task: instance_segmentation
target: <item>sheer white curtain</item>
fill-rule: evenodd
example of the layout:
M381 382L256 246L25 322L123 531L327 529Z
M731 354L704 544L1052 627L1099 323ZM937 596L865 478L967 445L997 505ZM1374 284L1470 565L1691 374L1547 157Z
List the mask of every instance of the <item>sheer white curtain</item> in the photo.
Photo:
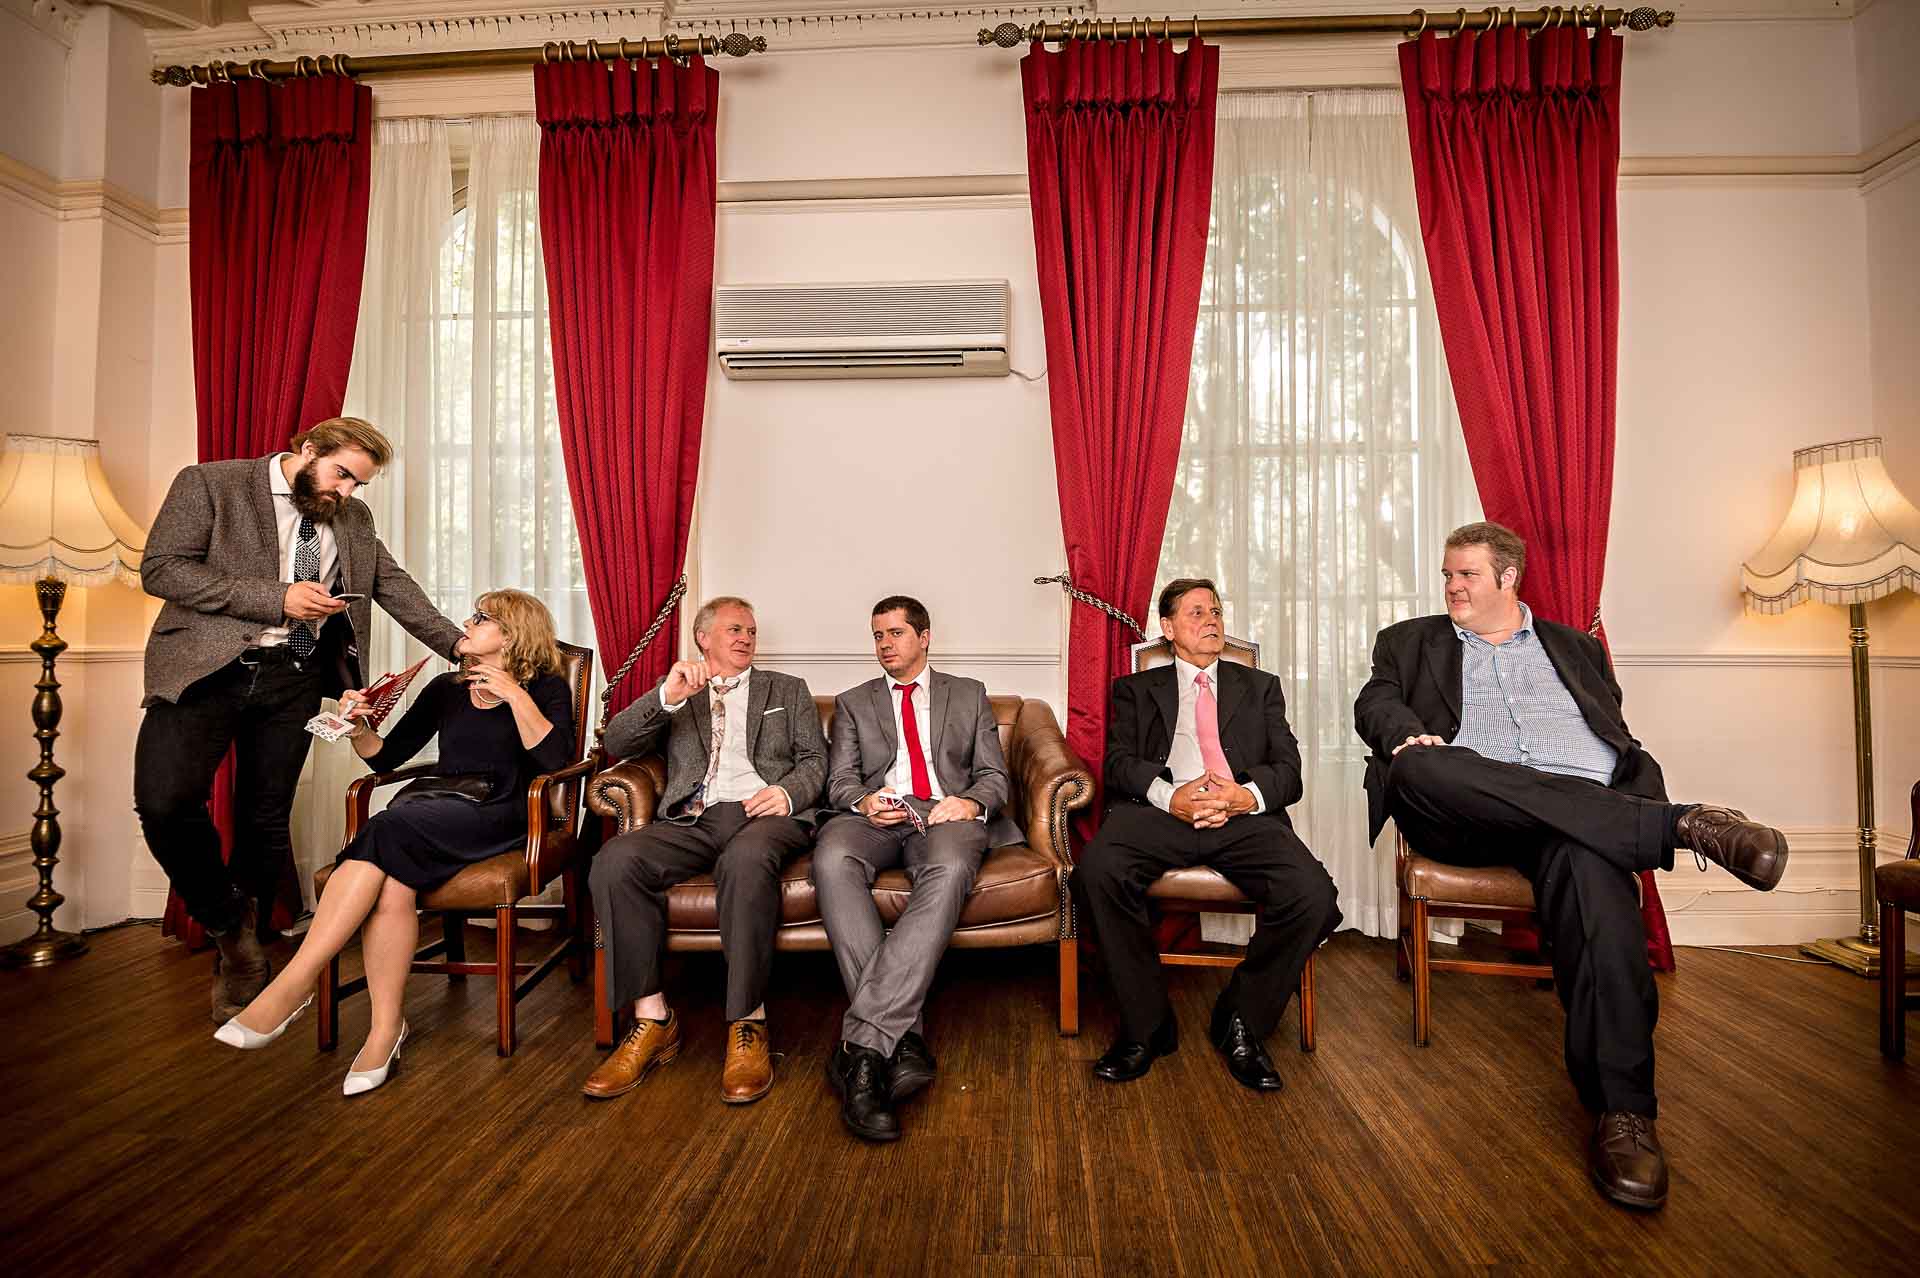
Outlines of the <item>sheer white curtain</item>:
M1281 676L1303 757L1305 799L1292 811L1296 827L1337 883L1346 927L1390 937L1396 926L1390 835L1369 846L1363 785L1365 749L1352 728L1352 702L1369 675L1372 638L1391 621L1440 610L1437 568L1446 531L1478 517L1478 506L1440 345L1421 248L1403 106L1398 91L1222 93L1219 100L1212 223L1182 450L1159 576L1211 575L1221 587L1230 632L1259 642L1262 666ZM1244 941L1252 920L1223 915L1208 920L1208 936Z
M465 618L479 592L507 586L528 590L552 609L561 639L590 643L591 623L561 457L537 209L539 132L531 116L481 118L464 124L424 119L381 120L375 135L366 275L345 411L374 421L396 444L397 458L364 493L389 550L450 619ZM343 842L345 786L365 770L344 743L317 743L295 814L295 843L310 901L312 868L331 859ZM426 650L376 608L372 649L362 660L369 677L417 661ZM443 666L431 661L416 688Z

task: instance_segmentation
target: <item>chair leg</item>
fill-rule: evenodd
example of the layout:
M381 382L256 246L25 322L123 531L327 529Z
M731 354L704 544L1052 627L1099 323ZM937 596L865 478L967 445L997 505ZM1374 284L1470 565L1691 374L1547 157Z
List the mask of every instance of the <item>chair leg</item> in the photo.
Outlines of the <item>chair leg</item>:
M1414 1014L1413 1037L1416 1046L1423 1047L1429 1045L1430 1011L1429 923L1426 901L1422 898L1413 898L1408 947L1413 989L1413 1010Z
M1397 979L1403 983L1411 980L1411 971L1409 958L1409 939L1411 932L1409 917L1410 902L1405 892L1401 890L1398 894L1397 929L1397 940L1395 958Z
M567 962L570 978L576 985L586 977L585 945L586 941L586 916L591 910L582 906L582 895L579 890L579 870L577 864L563 873L563 897L569 949Z
M516 954L516 914L514 905L496 907L496 970L498 1022L498 1056L507 1057L513 1054L517 1045L515 988L517 976L515 968Z
M1905 912L1898 904L1882 901L1880 905L1881 984L1881 1051L1889 1060L1904 1059L1905 1035Z
M320 1051L333 1051L338 1045L339 961L336 955L321 969L315 1001L316 1005L317 1046Z
M1313 1053L1316 1047L1315 956L1310 954L1302 970L1299 987L1299 1018L1300 1050L1304 1053Z
M1063 1036L1076 1036L1080 1031L1078 960L1078 938L1064 937L1058 943L1059 1009L1059 1033Z
M441 912L440 917L446 960L451 963L466 962L465 916L449 912ZM449 982L464 983L466 974L449 972L448 977Z
M612 1011L609 1005L605 953L604 949L596 945L592 953L592 995L594 1010L594 1035L596 1047L609 1048L614 1044L614 1028Z

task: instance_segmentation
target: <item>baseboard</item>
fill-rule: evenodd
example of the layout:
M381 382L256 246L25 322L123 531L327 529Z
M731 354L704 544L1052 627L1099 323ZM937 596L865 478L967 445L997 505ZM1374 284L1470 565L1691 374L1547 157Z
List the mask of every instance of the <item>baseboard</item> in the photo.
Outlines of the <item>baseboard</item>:
M136 887L130 892L128 905L130 918L139 919L150 919L162 917L166 908L169 892L168 888Z

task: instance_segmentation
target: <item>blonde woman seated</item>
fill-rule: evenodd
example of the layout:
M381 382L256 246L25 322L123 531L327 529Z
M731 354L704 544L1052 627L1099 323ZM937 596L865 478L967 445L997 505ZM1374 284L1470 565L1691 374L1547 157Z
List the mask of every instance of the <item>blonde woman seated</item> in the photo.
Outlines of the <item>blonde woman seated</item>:
M417 896L443 884L465 866L514 849L527 837L525 793L532 778L570 764L574 736L571 705L551 616L539 600L519 590L484 593L466 623L463 669L434 678L385 739L363 722L350 740L372 771L401 768L437 733L440 745L436 779L404 789L341 851L298 952L263 992L215 1033L216 1040L245 1050L265 1047L311 1002L319 973L360 927L371 1012L369 1034L344 1082L348 1097L381 1086L393 1070L406 1035L401 996L418 938ZM368 712L362 693L349 691L341 699L343 717L363 720Z

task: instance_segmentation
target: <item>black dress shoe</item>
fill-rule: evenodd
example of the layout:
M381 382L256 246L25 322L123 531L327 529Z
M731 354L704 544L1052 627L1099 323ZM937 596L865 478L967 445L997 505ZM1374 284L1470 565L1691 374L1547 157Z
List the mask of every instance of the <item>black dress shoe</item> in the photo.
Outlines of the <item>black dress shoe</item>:
M1668 1169L1652 1118L1628 1112L1608 1112L1601 1116L1589 1146L1589 1172L1594 1184L1609 1200L1631 1207L1651 1209L1663 1206L1668 1193Z
M1235 1080L1244 1086L1257 1091L1280 1091L1284 1084L1262 1042L1251 1033L1241 1015L1223 1000L1216 1005L1210 1028L1213 1042L1225 1059L1229 1072Z
M891 1100L897 1104L929 1085L935 1079L937 1071L935 1061L922 1036L910 1030L899 1040L890 1063L889 1090Z
M874 1142L896 1141L900 1133L886 1088L887 1061L877 1051L842 1041L827 1060L827 1078L842 1100L842 1117L848 1128L859 1138Z
M1677 845L1693 851L1700 857L1719 864L1746 885L1762 891L1772 890L1783 876L1788 857L1788 844L1781 831L1751 820L1738 810L1711 805L1697 805L1679 817L1674 830Z
M1110 1082L1122 1082L1134 1080L1147 1074L1156 1058L1173 1054L1177 1049L1177 1030L1175 1022L1171 1014L1146 1042L1120 1039L1094 1064L1093 1071L1095 1078Z

